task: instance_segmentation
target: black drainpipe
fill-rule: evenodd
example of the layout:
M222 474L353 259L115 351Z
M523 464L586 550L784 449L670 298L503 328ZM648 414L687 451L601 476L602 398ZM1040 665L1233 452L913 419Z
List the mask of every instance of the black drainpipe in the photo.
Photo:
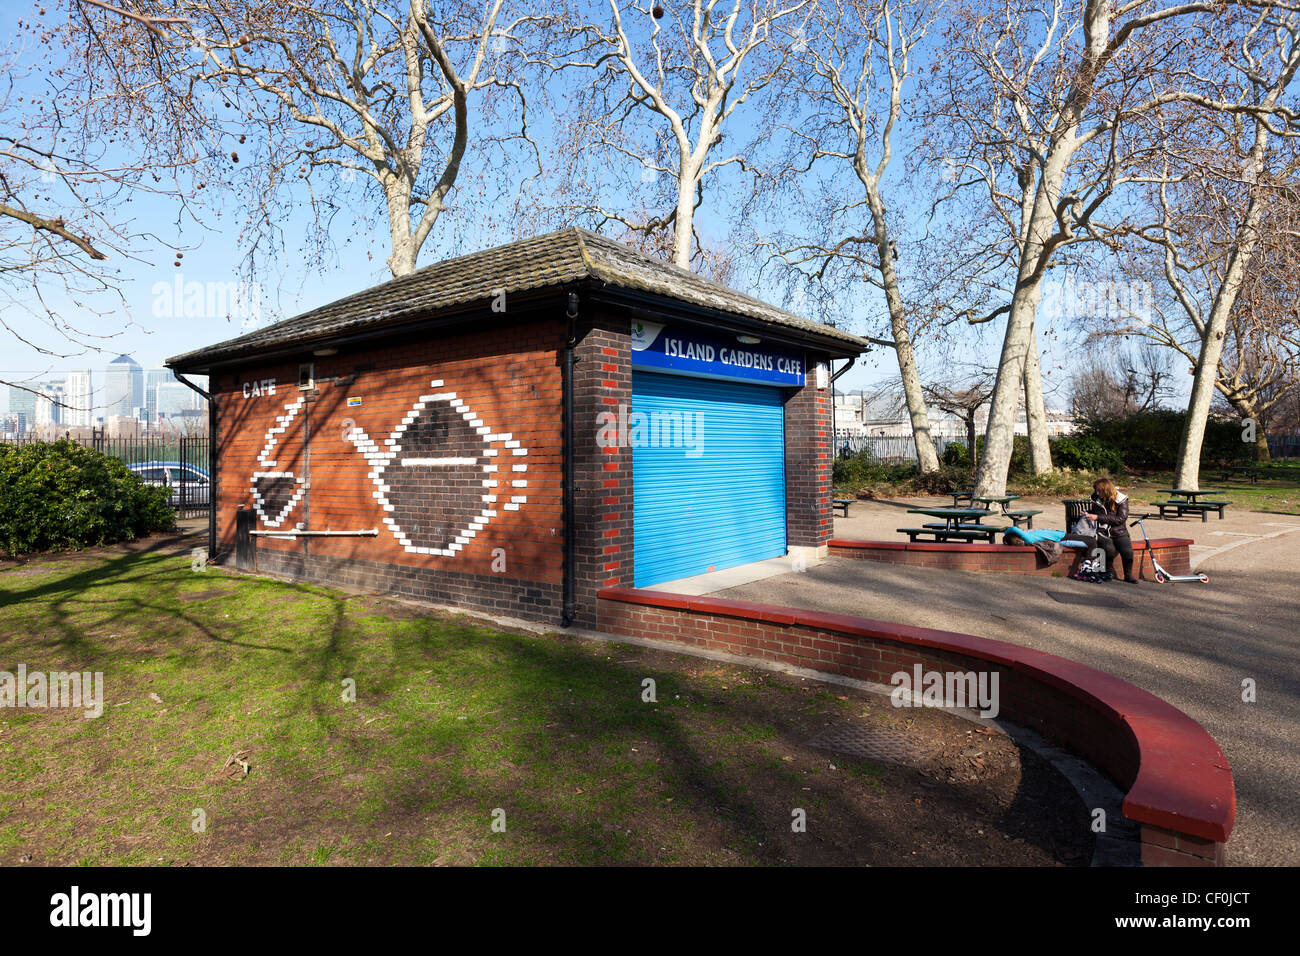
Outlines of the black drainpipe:
M574 428L573 373L576 360L575 347L577 343L576 326L579 315L580 298L576 292L569 292L566 315L568 326L564 355L562 388L563 396L563 470L563 507L564 541L563 594L562 626L568 627L573 624L576 614L574 587L576 557L575 553L574 502Z
M836 418L835 397L836 392L835 381L851 368L855 364L857 356L850 356L847 361L846 365L837 372L830 375L830 380L832 395L832 461L837 460L839 456L838 434ZM830 362L828 358L828 368Z
M179 371L172 369L174 378L197 393L207 402L209 431L209 452L208 461L209 485L208 560L214 560L216 555L216 511L217 505L216 496L217 480L216 461L216 405L214 397L183 377Z

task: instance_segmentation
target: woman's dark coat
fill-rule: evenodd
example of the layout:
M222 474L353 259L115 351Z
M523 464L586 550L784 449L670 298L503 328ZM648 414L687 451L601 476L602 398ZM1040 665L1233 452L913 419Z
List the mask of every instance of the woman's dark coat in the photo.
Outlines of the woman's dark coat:
M1094 492L1088 512L1095 515L1098 523L1098 536L1116 539L1129 538L1129 505L1130 499L1122 493L1118 493L1115 508L1109 508L1099 494Z

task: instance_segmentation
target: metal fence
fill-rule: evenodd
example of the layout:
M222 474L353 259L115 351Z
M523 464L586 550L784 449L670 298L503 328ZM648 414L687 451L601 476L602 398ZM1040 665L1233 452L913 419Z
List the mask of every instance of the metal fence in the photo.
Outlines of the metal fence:
M856 435L845 435L841 432L836 440L836 455L844 458L846 447L849 455L855 455L866 449L874 459L890 464L917 462L914 439L910 436L893 436L889 437ZM1268 443L1271 456L1276 459L1300 458L1300 436L1268 436ZM966 439L951 439L935 437L936 453L942 458L945 450L949 445L967 446Z
M138 473L150 484L166 485L170 490L169 500L178 518L206 516L211 499L211 488L208 480L209 438L173 436L138 438L109 438L95 436L69 438L81 445L122 461ZM21 446L51 440L38 438L4 438L5 444Z
M1300 458L1300 436L1283 436L1269 436L1267 440L1271 457L1276 458Z
M918 459L914 440L912 436L895 436L889 437L857 435L845 435L841 433L836 440L836 455L844 458L846 447L848 454L855 455L865 450L876 460L889 464L915 463ZM956 439L935 438L936 453L941 457L948 446L952 444L966 446L966 440Z

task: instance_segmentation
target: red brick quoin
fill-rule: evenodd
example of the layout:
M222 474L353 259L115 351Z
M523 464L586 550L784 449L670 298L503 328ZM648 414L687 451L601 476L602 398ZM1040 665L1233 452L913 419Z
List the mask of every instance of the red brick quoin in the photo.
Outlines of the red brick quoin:
M912 566L979 572L1037 575L1065 575L1074 571L1087 556L1081 548L1065 547L1061 559L1052 565L1035 547L992 544L935 543L863 540L836 538L829 541L829 554L836 556ZM1161 538L1150 541L1150 552L1166 571L1175 575L1190 575L1189 546L1194 543L1191 539ZM1153 579L1154 572L1146 541L1134 541L1135 571L1148 579Z
M599 592L598 627L610 633L679 643L839 674L888 685L892 674L920 664L926 671L985 671L999 674L1000 714L1083 755L1111 776L1125 792L1123 816L1140 824L1143 865L1221 866L1236 814L1235 787L1227 759L1213 738L1192 718L1151 693L1098 670L1040 651L973 636L839 615L749 603L625 588L608 588Z

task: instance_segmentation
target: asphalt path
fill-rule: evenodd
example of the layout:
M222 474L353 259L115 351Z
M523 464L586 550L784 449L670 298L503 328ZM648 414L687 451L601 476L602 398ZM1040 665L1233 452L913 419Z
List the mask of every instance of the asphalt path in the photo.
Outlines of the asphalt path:
M1042 650L1101 669L1157 694L1202 723L1228 755L1237 788L1238 815L1228 847L1229 865L1300 865L1300 516L1229 511L1229 519L1158 521L1147 524L1151 537L1193 537L1192 562L1211 576L1211 584L1157 585L1149 579L1141 584L1088 584L1074 580L916 568L834 557L806 569L715 592L715 596L840 613L968 633ZM837 535L898 541L894 528L907 526L905 508L919 506L912 502L854 504L850 520L837 519ZM1060 603L1050 594L1115 598L1123 607ZM1242 701L1245 680L1254 681L1256 701ZM1060 526L1060 518L1038 526Z

